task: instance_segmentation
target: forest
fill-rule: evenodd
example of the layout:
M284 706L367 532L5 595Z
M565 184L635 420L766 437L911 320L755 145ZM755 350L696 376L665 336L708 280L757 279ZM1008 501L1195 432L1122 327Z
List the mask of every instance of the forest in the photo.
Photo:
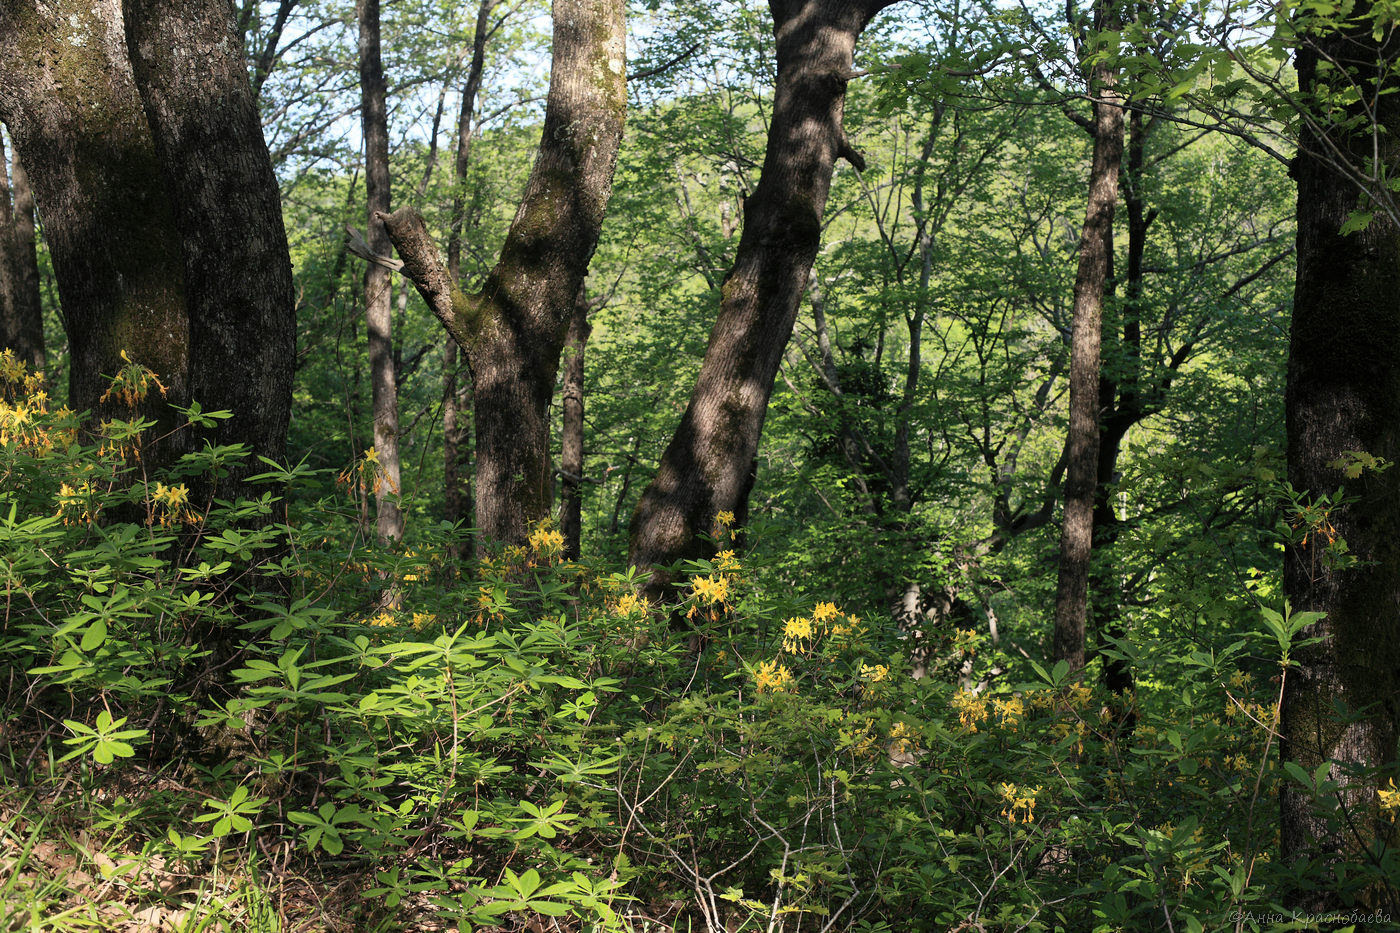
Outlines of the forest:
M310 933L493 930L570 933L1400 930L1400 337L1400 6L1375 0L768 0L0 0L0 933Z

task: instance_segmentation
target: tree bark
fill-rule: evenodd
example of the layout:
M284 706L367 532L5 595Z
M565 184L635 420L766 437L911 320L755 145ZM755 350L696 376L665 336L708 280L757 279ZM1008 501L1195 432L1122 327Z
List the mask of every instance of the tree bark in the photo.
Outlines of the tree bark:
M380 542L403 538L404 518L399 505L401 477L398 437L397 383L392 349L392 311L390 271L380 264L368 264L364 284L372 405L374 446L381 475L376 478L376 529ZM367 239L371 250L382 256L390 253L390 240L378 216L389 212L391 200L388 146L387 87L380 54L380 0L357 0L358 43L368 220Z
M619 0L556 0L554 7L553 64L542 137L527 187L496 264L477 295L464 295L453 283L416 211L406 207L382 218L405 264L404 271L466 354L473 376L477 441L476 522L485 539L505 543L523 543L531 525L549 516L552 468L548 411L571 312L596 247L606 207L626 110L624 4Z
M1091 91L1094 101L1094 139L1086 218L1079 245L1079 264L1074 288L1066 478L1053 637L1053 658L1067 661L1073 676L1084 669L1089 574L1092 552L1093 518L1099 449L1099 391L1102 308L1109 275L1113 224L1123 146L1123 100L1115 89L1116 77L1111 69L1100 65L1091 72Z
M581 288L573 309L565 343L565 364L562 395L563 409L562 417L560 529L564 539L563 555L566 560L577 561L581 554L582 479L584 474L584 444L585 352L591 328L588 318L589 304L585 291Z
M1366 472L1345 486L1354 503L1332 509L1327 518L1354 558L1343 568L1328 560L1329 536L1317 531L1286 549L1284 583L1293 611L1325 611L1327 617L1303 630L1302 636L1324 640L1294 652L1299 666L1287 672L1282 711L1282 756L1309 771L1331 760L1330 777L1342 786L1329 802L1344 810L1340 823L1316 812L1310 795L1292 780L1282 784L1282 850L1287 862L1312 862L1306 873L1317 881L1312 890L1291 892L1289 905L1314 913L1350 907L1358 893L1339 884L1337 864L1364 860L1364 851L1383 841L1395 845L1395 825L1377 812L1377 767L1394 767L1400 671L1400 513L1400 469ZM1392 461L1400 460L1400 326L1400 229L1386 212L1376 211L1368 227L1345 236L1339 231L1352 212L1368 206L1356 187L1328 166L1327 148L1317 130L1306 128L1293 169L1298 186L1297 278L1290 341L1286 406L1289 482L1315 497L1334 492L1345 480L1333 463L1347 451L1362 451ZM1389 176L1400 168L1400 103L1389 67L1396 53L1392 36L1381 46L1371 37L1370 4L1362 4L1347 25L1309 34L1297 57L1300 88L1306 96L1346 73L1377 110L1358 132L1340 127L1360 110L1320 102L1317 117L1335 147L1361 167L1377 156ZM1332 73L1319 74L1319 60L1334 62Z
M1141 320L1144 281L1143 263L1147 233L1156 213L1147 213L1143 192L1146 136L1149 130L1139 110L1128 113L1128 140L1123 199L1127 220L1127 257L1119 350L1122 358L1115 374L1100 371L1098 405L1102 422L1099 443L1093 513L1093 564L1091 588L1096 633L1101 647L1111 647L1109 640L1126 636L1119 576L1113 565L1111 549L1118 539L1122 523L1112 499L1122 447L1128 431L1150 413L1142 395ZM1126 661L1105 657L1101 680L1110 691L1121 698L1131 691L1135 682L1132 669ZM1118 710L1127 718L1131 711Z
M454 157L453 194L447 248L448 273L459 289L462 285L461 254L465 221L466 187L474 131L473 114L483 75L486 44L491 32L490 15L499 0L481 0L478 8L468 75L463 89L457 128L457 144ZM445 342L443 369L444 493L447 521L469 523L471 512L470 460L466 455L470 437L467 426L470 409L467 404L470 392L458 390L459 356L456 341L449 335Z
M243 478L266 469L255 457L283 460L291 405L295 335L293 282L277 182L265 143L231 8L224 0L124 0L127 47L161 170L160 178L170 196L183 265L189 333L190 395L207 410L224 409L233 414L200 436L218 445L245 444L252 456L229 467L229 474L209 490L225 498L261 494Z
M0 350L13 350L20 359L25 359L18 346L19 320L18 316L16 280L18 270L16 234L11 203L11 188L3 136L0 136Z
M33 0L0 0L0 113L22 162L30 171L57 280L70 351L69 404L76 411L87 411L89 427L106 418L141 416L157 421L150 438L167 436L176 423L167 402L189 405L190 338L183 253L170 194L129 64L120 0L65 0L40 6ZM134 412L116 401L100 402L109 380L124 364L121 353L156 372L169 393L164 400L152 393ZM152 468L171 461L182 452L173 439L148 444L142 458Z
M36 215L33 190L17 149L11 155L10 183L13 194L13 204L11 221L13 232L11 244L13 264L12 281L15 321L13 346L19 355L36 370L43 370L45 365L45 349L39 269L37 259Z
M745 519L755 460L771 390L820 241L822 216L836 159L842 157L864 164L847 142L841 122L856 41L872 17L891 1L771 0L777 55L777 79L765 158L758 186L744 206L744 225L735 261L721 288L721 305L692 398L651 482L638 503L630 528L630 563L650 573L647 596L661 599L673 580L666 567L684 558L703 556L710 547L701 536L713 531L716 514L731 511L740 524Z

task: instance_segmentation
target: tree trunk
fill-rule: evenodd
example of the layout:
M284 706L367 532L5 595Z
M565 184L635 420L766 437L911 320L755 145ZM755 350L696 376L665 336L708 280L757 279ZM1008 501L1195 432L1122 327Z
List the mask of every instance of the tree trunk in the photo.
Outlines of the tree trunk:
M1147 128L1139 110L1128 114L1128 141L1124 199L1128 230L1127 258L1119 351L1122 357L1114 375L1101 371L1099 382L1099 407L1102 420L1093 511L1093 567L1091 583L1095 626L1100 647L1113 650L1109 639L1125 638L1126 628L1122 614L1121 576L1113 565L1111 549L1118 539L1122 523L1112 499L1122 446L1129 430L1149 414L1142 395L1141 319L1144 278L1143 262L1147 233L1156 213L1147 213L1143 193ZM1130 665L1122 659L1105 657L1101 680L1119 698L1131 691L1135 682ZM1119 710L1126 718L1131 711Z
M735 261L721 289L721 305L691 401L632 517L629 562L651 572L648 596L661 598L673 580L664 567L682 559L704 555L709 547L701 536L714 530L716 514L731 511L742 524L753 479L753 468L772 387L820 241L822 216L837 156L862 164L846 140L841 124L855 44L870 19L891 1L771 0L777 51L777 79L765 158L758 186L745 205L744 225Z
M1353 211L1367 207L1357 188L1327 165L1329 144L1361 166L1378 157L1388 177L1400 169L1400 104L1392 72L1375 73L1394 59L1393 39L1382 49L1372 37L1367 3L1347 26L1309 35L1297 58L1300 89L1307 96L1325 82L1337 88L1336 71L1347 71L1376 110L1359 132L1338 125L1359 115L1360 107L1319 104L1318 118L1332 136L1326 143L1311 127L1302 134L1293 172L1298 184L1297 278L1290 341L1286 404L1289 482L1316 497L1334 492L1345 480L1333 463L1348 451L1362 451L1394 462L1400 459L1400 330L1400 231L1388 213L1379 210L1366 228L1345 236L1339 231ZM1311 796L1292 780L1282 784L1282 850L1288 862L1317 861L1306 871L1317 882L1311 891L1291 893L1289 906L1315 913L1350 907L1357 892L1339 884L1337 864L1364 860L1363 851L1383 841L1395 845L1394 825L1377 812L1377 767L1392 766L1396 755L1400 651L1400 468L1366 472L1345 486L1354 503L1333 508L1327 517L1350 552L1345 568L1328 559L1329 535L1315 531L1285 551L1285 590L1295 611L1325 611L1327 617L1303 630L1302 636L1324 640L1294 652L1299 666L1288 671L1282 709L1282 755L1311 773L1322 761L1333 761L1329 776L1342 787L1329 801L1345 810L1341 821L1314 812ZM1319 61L1333 62L1333 73L1319 74Z
M284 459L291 400L295 343L295 307L292 274L278 188L245 65L231 8L224 0L124 0L126 34L134 75L174 211L174 228L181 246L189 327L190 395L207 410L224 409L234 414L200 436L217 445L246 444L252 456L234 465L214 490L221 497L262 494L242 480L266 469L256 458Z
M563 408L562 420L560 529L564 538L563 557L576 562L581 554L582 481L584 473L584 420L585 376L584 355L591 328L588 318L589 306L585 291L581 289L575 303L568 330L565 348L565 365L562 396Z
M497 262L478 294L464 296L451 280L417 212L406 207L383 219L405 265L404 271L467 355L473 378L477 436L476 513L478 528L488 541L524 543L530 526L549 516L552 466L548 411L571 312L599 238L626 110L624 4L619 0L555 0L552 73L542 137L527 187Z
M13 207L11 221L13 226L12 257L14 264L12 282L15 320L14 341L11 345L21 357L37 371L45 367L45 350L39 270L37 260L36 216L33 191L17 149L11 155L11 186L13 194Z
M129 63L119 0L64 0L40 6L33 0L0 0L0 113L22 162L31 172L64 313L70 352L69 404L76 411L87 411L90 427L107 418L141 416L157 421L148 438L164 437L176 424L167 402L188 406L190 342L183 253L171 199ZM169 393L164 400L152 393L135 411L115 401L100 402L110 377L123 368L123 354L156 372ZM142 460L150 468L170 462L182 452L174 439L147 445Z
M13 350L20 359L25 359L19 348L19 324L16 289L16 280L18 271L16 234L11 204L11 189L3 136L0 134L0 350Z
M457 127L457 143L454 160L454 183L447 249L448 270L453 282L460 288L462 283L461 256L465 221L466 187L474 131L473 114L483 75L486 42L490 34L490 14L499 0L481 0L478 9L469 68L463 91ZM443 415L444 439L444 490L446 517L450 523L469 522L471 511L470 463L466 455L471 435L467 427L470 408L465 404L470 395L458 387L459 365L458 345L449 334L444 351Z
M403 538L404 520L399 504L401 484L398 432L397 384L392 352L392 307L389 270L376 263L368 264L364 280L366 321L372 401L374 446L380 474L376 479L377 535L381 542ZM371 250L382 256L390 252L389 238L377 216L389 213L391 198L388 148L387 89L380 53L380 0L357 0L358 44L368 212L367 239Z
M1074 288L1067 465L1054 624L1053 657L1067 661L1075 676L1084 669L1089 574L1092 551L1093 519L1099 447L1099 385L1102 306L1109 275L1113 223L1123 145L1123 100L1114 88L1116 77L1110 68L1096 65L1091 74L1091 92L1094 98L1094 140L1086 219L1079 245L1079 266Z
M467 416L470 412L469 395L459 384L460 367L458 345L449 336L444 349L443 364L444 502L447 521L455 524L460 522L469 526L471 522L470 459L466 456L470 438ZM454 545L452 557L460 559L462 549Z

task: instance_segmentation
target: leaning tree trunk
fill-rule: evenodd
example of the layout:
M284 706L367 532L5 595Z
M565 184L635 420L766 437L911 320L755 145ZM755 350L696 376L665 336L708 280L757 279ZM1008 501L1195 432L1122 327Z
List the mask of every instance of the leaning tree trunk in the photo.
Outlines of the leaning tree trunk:
M1347 452L1360 451L1396 462L1400 457L1400 229L1392 215L1378 210L1367 227L1345 236L1340 231L1353 212L1370 206L1360 190L1336 169L1341 158L1364 171L1376 157L1388 178L1400 170L1400 104L1392 71L1378 78L1376 65L1394 60L1394 38L1381 48L1372 37L1368 5L1361 5L1357 18L1345 27L1310 35L1298 54L1299 85L1306 95L1325 81L1335 87L1338 69L1360 85L1362 100L1375 100L1374 124L1363 119L1361 132L1341 128L1361 110L1322 102L1315 116L1324 132L1309 127L1302 135L1293 171L1298 184L1297 278L1290 341L1286 404L1289 482L1317 498L1343 485L1354 502L1330 509L1327 518L1350 552L1344 568L1329 558L1329 535L1317 530L1287 548L1284 587L1294 610L1328 613L1301 635L1322 640L1294 653L1299 666L1287 672L1282 712L1282 756L1311 772L1331 760L1330 777L1340 785L1319 813L1305 789L1290 780L1282 783L1282 849L1288 862L1311 861L1312 890L1292 893L1290 905L1313 914L1350 907L1356 893L1341 886L1339 864L1365 860L1367 848L1396 844L1394 824L1377 811L1377 788L1385 782L1372 770L1395 763L1400 681L1400 469L1366 472L1348 483L1334 463ZM1332 61L1336 70L1323 76L1318 62ZM1327 804L1343 810L1328 821Z
M11 155L10 183L13 194L12 223L13 235L11 242L13 269L12 283L15 321L13 346L22 359L37 370L44 370L45 352L39 270L37 260L36 217L33 193L28 176L16 150Z
M1092 552L1093 518L1099 448L1099 387L1102 308L1109 275L1113 224L1123 146L1123 103L1115 89L1116 77L1110 67L1099 65L1092 70L1090 80L1094 106L1094 138L1087 211L1079 246L1079 264L1075 283L1071 347L1069 421L1067 444L1067 469L1054 622L1053 651L1055 659L1067 661L1073 675L1084 670L1089 572Z
M255 457L283 459L291 405L295 332L292 274L278 188L245 65L232 10L224 0L124 0L128 50L166 188L174 208L174 229L181 245L189 325L190 394L205 410L226 409L233 415L201 435L214 444L245 444L251 453L212 489L221 497L261 494L243 480L266 469Z
M40 6L35 0L0 0L0 114L23 164L30 171L64 311L70 354L69 406L89 413L88 425L97 426L104 418L141 416L157 421L148 438L167 436L176 423L167 402L188 406L190 339L182 246L168 189L129 63L120 0L61 0ZM114 401L101 402L110 377L123 368L123 354L154 371L168 390L164 401L152 394L134 411ZM142 456L147 467L170 462L181 452L173 440L148 445Z
M392 348L391 272L381 264L369 263L364 280L366 322L372 402L374 447L381 476L376 478L377 535L381 542L403 538L405 518L399 505L401 476L398 437L397 383ZM387 87L381 60L379 0L358 0L359 60L368 216L367 237L370 248L380 255L389 253L389 238L376 215L389 213L391 200L388 146Z
M462 295L440 259L419 214L409 207L382 218L404 263L404 271L467 355L473 378L477 449L476 474L476 525L486 539L506 543L523 543L531 525L549 517L552 467L548 411L572 309L598 240L608 198L626 110L624 4L619 0L555 0L552 71L545 118L536 160L497 263L476 295Z
M757 189L745 204L743 229L734 264L721 288L721 306L690 403L634 513L630 531L630 563L651 573L647 596L662 598L673 579L665 568L680 559L705 555L709 546L703 536L715 530L716 514L730 511L742 524L753 479L753 466L773 384L819 244L823 212L836 159L843 156L860 165L842 130L842 117L855 44L871 18L894 0L770 0L776 38L777 76L765 159Z

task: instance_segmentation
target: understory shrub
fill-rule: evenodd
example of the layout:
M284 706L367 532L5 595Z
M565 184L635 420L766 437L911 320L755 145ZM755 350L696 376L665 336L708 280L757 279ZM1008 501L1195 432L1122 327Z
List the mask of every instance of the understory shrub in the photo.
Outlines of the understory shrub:
M307 469L264 462L258 499L220 499L219 479L246 451L202 444L198 433L221 413L183 411L183 457L168 470L148 470L141 458L152 424L138 420L91 425L50 404L40 381L3 356L0 360L0 656L7 718L0 739L0 928L419 929L430 917L449 928L631 930L1240 930L1332 928L1348 918L1292 918L1279 901L1308 871L1278 864L1277 789L1282 780L1310 787L1322 807L1338 799L1334 777L1277 764L1276 721L1281 681L1306 614L1239 611L1210 645L1147 633L1109 648L1136 670L1137 693L1118 697L967 631L938 632L939 670L962 672L952 681L911 677L904 644L886 619L865 619L767 584L731 547L733 516L716 515L716 558L687 564L682 604L664 614L643 603L628 571L561 560L562 537L545 524L522 546L455 561L473 542L460 527L422 527L406 542L376 545L351 497L300 505ZM1361 852L1349 875L1359 909L1394 910L1396 867L1392 852ZM137 366L121 373L113 392L134 402L159 386ZM377 479L372 454L339 474L352 494Z

